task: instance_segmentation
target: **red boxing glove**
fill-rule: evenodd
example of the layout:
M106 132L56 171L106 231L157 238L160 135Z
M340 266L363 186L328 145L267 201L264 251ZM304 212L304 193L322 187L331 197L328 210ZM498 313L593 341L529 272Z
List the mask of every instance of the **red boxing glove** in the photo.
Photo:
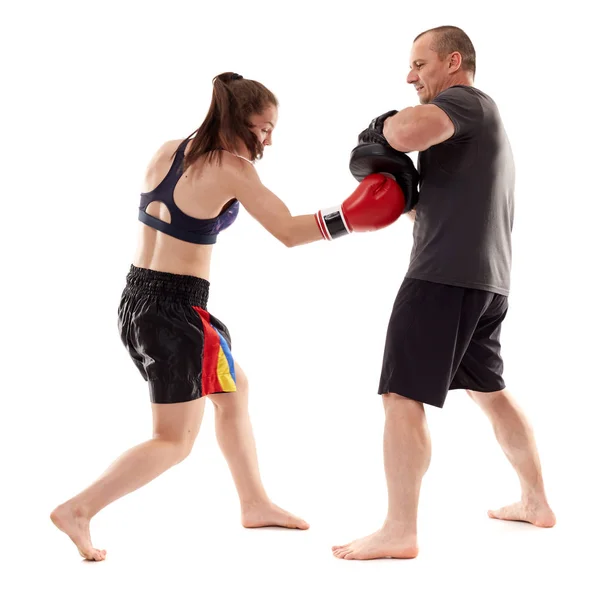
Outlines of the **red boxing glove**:
M396 221L404 211L405 205L404 193L398 184L392 179L380 173L375 173L365 177L360 183L355 190L341 205L319 211L314 215L324 240L331 240L353 232L375 231L386 227Z

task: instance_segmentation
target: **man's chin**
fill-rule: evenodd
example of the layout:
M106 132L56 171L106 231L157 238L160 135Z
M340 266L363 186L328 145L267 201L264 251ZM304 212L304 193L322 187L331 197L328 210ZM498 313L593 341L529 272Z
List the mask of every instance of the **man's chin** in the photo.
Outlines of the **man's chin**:
M419 102L421 105L429 103L430 99L428 96L423 93L419 93L417 94L418 96Z

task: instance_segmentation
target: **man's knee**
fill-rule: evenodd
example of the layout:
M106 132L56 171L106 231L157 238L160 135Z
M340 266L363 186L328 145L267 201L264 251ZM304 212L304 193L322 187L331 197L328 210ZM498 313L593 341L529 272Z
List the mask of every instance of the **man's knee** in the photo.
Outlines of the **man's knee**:
M399 409L406 410L425 410L422 403L402 395L390 392L382 395L382 396L385 413Z
M508 406L512 405L511 395L506 388L502 389L502 390L490 392L478 392L480 391L467 390L467 394L486 412L493 412L504 409Z

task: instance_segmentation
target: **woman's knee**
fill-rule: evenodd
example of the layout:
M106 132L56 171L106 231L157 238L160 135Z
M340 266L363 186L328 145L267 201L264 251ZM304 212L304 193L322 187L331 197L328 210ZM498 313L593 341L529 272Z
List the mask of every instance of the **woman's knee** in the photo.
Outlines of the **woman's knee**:
M242 404L246 404L249 391L249 386L247 377L239 365L236 364L235 366L236 380L235 378L236 388L235 392L230 392L210 395L209 397L217 409L229 409L238 407Z
M195 442L195 436L180 436L176 437L172 435L163 436L159 433L153 433L153 439L160 442L166 448L170 451L172 460L174 464L179 463L187 458L191 452Z

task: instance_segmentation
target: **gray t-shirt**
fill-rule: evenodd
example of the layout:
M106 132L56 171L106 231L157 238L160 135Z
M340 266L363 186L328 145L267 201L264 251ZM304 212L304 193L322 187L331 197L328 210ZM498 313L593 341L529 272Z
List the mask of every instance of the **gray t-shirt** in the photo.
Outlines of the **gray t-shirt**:
M443 110L454 124L455 132L450 139L419 153L420 193L413 233L414 241L407 277L451 285L479 289L505 295L509 295L512 252L511 237L513 222L515 173L512 151L496 105L490 97L475 88L461 85L445 89L431 102Z

